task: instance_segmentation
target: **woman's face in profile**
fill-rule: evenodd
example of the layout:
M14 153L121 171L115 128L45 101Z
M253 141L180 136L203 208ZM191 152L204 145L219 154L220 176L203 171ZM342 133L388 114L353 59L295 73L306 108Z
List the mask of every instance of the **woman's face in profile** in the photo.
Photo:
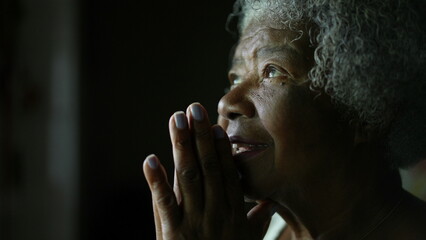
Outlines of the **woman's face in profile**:
M333 174L333 170L341 163L337 160L352 146L353 137L348 126L341 121L338 114L332 106L329 98L324 94L309 89L308 73L314 64L313 55L314 48L310 46L309 38L305 32L300 38L300 33L288 30L270 28L267 22L257 22L248 27L242 34L233 59L233 65L229 73L232 88L220 101L218 109L221 118L220 123L227 131L233 145L234 158L241 174L244 190L247 197L254 199L275 198L291 193L292 189L308 189L314 187L324 179Z

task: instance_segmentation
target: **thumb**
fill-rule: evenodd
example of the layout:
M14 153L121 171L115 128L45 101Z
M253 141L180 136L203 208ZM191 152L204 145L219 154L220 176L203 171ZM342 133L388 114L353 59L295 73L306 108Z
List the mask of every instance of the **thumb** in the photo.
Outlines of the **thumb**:
M265 235L270 223L271 218L272 216L276 211L275 203L274 203L270 201L263 201L251 209L247 215L247 217L250 230L251 228L251 233L253 237L253 239L263 239L264 235Z

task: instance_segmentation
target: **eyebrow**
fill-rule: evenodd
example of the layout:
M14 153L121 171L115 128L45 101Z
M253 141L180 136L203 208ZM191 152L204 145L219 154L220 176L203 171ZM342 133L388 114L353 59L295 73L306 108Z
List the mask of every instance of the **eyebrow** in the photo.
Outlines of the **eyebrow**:
M286 44L286 45L277 46L271 47L263 47L257 50L257 55L261 57L265 56L270 55L277 52L283 52L291 57L300 57L300 53L294 48L291 46Z
M262 57L270 55L279 52L284 52L286 56L291 59L296 59L301 57L300 53L294 48L288 45L283 45L279 46L269 47L264 47L255 50L255 55ZM232 61L232 66L243 64L246 62L243 58L234 58Z

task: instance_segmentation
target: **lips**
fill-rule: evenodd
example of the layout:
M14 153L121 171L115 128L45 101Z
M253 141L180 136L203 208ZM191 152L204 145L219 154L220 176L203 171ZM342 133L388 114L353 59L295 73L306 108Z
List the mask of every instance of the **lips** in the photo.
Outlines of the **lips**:
M231 136L230 141L232 145L234 160L237 161L245 161L253 158L259 155L266 150L269 146L268 144L260 142L250 140L235 136Z
M253 151L262 150L268 147L268 145L262 144L255 144L237 143L233 143L232 146L233 152L234 154L238 154L246 152Z

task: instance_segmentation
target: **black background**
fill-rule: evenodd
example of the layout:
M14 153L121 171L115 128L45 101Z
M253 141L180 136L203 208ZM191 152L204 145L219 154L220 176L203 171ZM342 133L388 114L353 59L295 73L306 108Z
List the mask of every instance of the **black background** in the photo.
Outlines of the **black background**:
M168 135L168 119L174 111L183 110L192 102L200 102L209 110L211 120L215 121L217 116L216 109L217 103L227 85L226 74L228 66L228 53L235 40L225 29L225 23L233 5L232 1L142 1L92 0L81 1L80 44L81 48L80 117L81 132L80 227L80 239L154 239L154 229L150 193L140 168L143 160L150 153L156 153L171 172L172 163L170 142Z
M236 40L225 28L228 16L232 12L233 1L204 1L196 0L174 1L110 0L79 0L73 1L51 0L34 1L28 0L0 0L0 240L43 239L56 239L65 229L72 232L67 239L91 240L102 239L155 239L150 192L141 170L142 163L146 156L152 153L157 154L171 175L173 168L171 148L168 132L168 120L175 111L184 110L193 102L201 102L208 110L213 123L217 117L217 104L227 86L227 75L229 52ZM53 172L57 179L72 179L57 186L71 186L78 181L78 187L69 191L55 191L56 182L50 177L52 161L59 160L49 155L52 145L49 134L52 119L59 119L56 123L72 123L68 129L77 129L77 148L65 141L75 135L69 133L59 145L67 149L78 149L77 157L72 156L66 159L78 160L77 169L69 169L69 173ZM63 116L54 114L73 112L75 105L69 104L70 111L53 108L62 104L63 99L52 93L63 80L52 77L52 71L57 63L54 57L63 53L70 57L77 56L77 68L73 65L65 69L78 69L70 79L78 81L71 83L78 88L63 92L77 95L77 119L64 120ZM64 207L76 201L75 213L68 215L69 210ZM75 194L71 196L57 195L65 192ZM69 47L57 52L56 46ZM70 72L64 71L54 76L62 76ZM51 226L52 221L57 221L56 228ZM72 48L76 54L65 52ZM78 176L77 180L69 176ZM61 164L61 171L66 170Z

